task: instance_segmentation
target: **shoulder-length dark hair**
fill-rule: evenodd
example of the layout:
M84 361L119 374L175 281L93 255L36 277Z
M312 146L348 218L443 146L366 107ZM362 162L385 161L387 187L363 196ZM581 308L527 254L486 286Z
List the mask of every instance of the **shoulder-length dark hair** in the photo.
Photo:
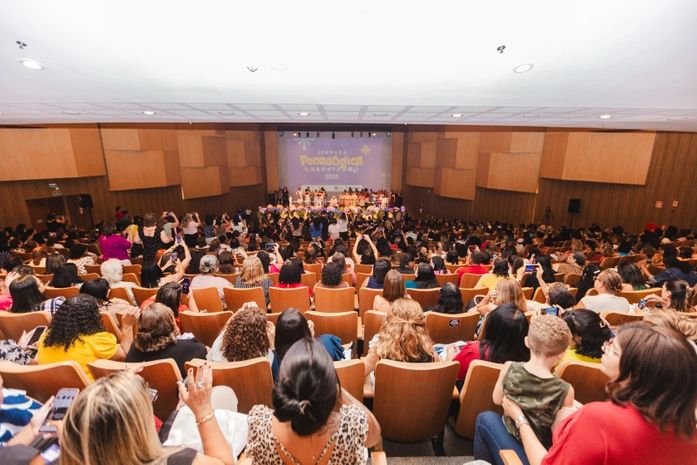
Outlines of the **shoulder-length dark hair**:
M89 295L84 294L80 294L65 301L54 314L50 325L47 331L47 335L44 341L44 345L48 347L63 347L66 352L73 343L85 336L105 331L100 318L97 299Z
M502 364L507 361L527 361L530 357L529 349L523 344L528 332L529 324L524 314L515 304L507 303L499 306L487 315L484 325L485 336L480 345L480 359Z
M443 285L440 292L437 311L441 313L457 314L463 312L463 307L464 307L461 293L458 287L454 283L448 282Z
M281 362L289 348L298 340L307 337L311 337L311 332L305 316L298 310L294 308L287 308L279 317L277 321L274 340L275 356Z
M80 290L80 294L85 294L93 296L101 302L107 301L109 300L108 295L110 288L109 282L103 278L98 278L87 281L81 286Z
M17 278L10 284L9 288L12 299L12 305L10 309L10 313L22 313L31 312L37 310L45 299L39 288L38 279L31 275L22 275Z
M284 284L296 284L301 283L301 274L300 270L297 265L291 262L286 262L281 268L279 275L279 283Z
M671 328L650 325L643 323L627 323L618 329L617 338L622 352L620 358L618 377L607 385L607 389L612 402L619 405L631 404L641 412L642 416L659 427L660 431L672 431L693 441L697 429L694 414L697 404L697 354L686 338Z
M161 303L169 308L177 318L179 314L179 307L181 304L181 300L182 286L176 282L170 282L161 286L156 295L155 302Z
M605 322L596 312L586 309L578 309L564 313L563 319L566 323L573 337L577 340L576 345L575 352L581 355L593 358L600 358L602 355L602 348L604 343L612 338L612 333Z
M50 286L56 288L68 288L74 285L82 282L78 276L77 266L72 263L66 263L55 270L52 281L50 282Z

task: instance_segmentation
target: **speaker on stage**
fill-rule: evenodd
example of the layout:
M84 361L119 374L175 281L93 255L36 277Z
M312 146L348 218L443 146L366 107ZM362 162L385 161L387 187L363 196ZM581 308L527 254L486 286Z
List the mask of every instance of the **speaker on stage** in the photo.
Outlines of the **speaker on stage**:
M571 198L570 200L569 198L568 209L568 213L574 214L578 214L580 212L581 204L581 199L579 198Z
M85 209L92 209L93 205L92 198L90 194L80 194L79 197L80 206Z

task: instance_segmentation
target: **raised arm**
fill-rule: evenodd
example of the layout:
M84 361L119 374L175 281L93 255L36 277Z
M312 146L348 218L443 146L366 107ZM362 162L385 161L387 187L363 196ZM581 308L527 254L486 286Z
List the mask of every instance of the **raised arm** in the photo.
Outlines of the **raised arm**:
M352 250L352 255L355 263L360 264L361 262L361 256L357 253L358 245L363 236L364 235L360 234L356 236Z

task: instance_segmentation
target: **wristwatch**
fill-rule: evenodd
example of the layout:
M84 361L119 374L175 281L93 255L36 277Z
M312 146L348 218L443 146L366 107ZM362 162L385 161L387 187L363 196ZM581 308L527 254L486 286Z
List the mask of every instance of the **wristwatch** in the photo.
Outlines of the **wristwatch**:
M515 425L518 429L519 428L523 425L527 424L528 425L530 424L526 417L525 416L521 414L520 416L515 419Z

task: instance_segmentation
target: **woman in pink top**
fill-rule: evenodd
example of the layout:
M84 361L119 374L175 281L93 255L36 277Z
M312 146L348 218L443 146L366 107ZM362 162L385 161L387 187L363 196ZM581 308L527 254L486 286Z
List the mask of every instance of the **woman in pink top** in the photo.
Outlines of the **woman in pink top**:
M120 260L123 264L130 265L131 263L129 257L128 252L131 247L131 243L121 235L116 232L116 226L113 221L106 221L104 224L102 233L99 238L99 245L102 252L102 259L105 261L112 258Z

